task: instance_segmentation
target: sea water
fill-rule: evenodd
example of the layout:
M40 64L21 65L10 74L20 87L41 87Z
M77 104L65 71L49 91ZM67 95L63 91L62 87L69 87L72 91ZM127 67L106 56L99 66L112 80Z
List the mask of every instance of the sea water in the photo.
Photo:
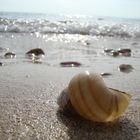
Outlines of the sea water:
M111 17L99 17L80 15L62 15L44 14L22 13L18 13L0 12L0 61L6 65L30 62L26 56L26 52L32 49L36 48L40 48L44 50L45 56L41 62L49 66L57 67L61 66L59 64L64 61L76 61L81 63L83 67L93 67L98 64L103 66L116 64L128 63L136 65L136 67L140 67L139 63L140 55L140 19L113 18ZM103 51L107 48L115 50L125 48L132 50L131 56L118 56L116 57L108 55ZM4 54L7 52L13 52L17 55L15 59L5 59Z

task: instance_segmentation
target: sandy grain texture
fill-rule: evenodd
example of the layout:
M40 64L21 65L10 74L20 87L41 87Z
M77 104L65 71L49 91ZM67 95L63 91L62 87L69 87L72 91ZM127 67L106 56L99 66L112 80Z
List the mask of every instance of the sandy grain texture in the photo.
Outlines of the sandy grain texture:
M116 122L107 124L93 123L85 120L77 116L73 116L67 112L61 112L58 108L57 99L61 92L67 85L72 76L81 71L87 70L88 68L61 68L49 67L44 65L38 64L21 64L5 66L0 68L0 140L16 140L18 139L25 140L85 140L89 139L100 140L140 140L140 86L139 74L137 70L129 74L123 74L117 71L112 74L111 76L104 78L105 81L109 87L116 88L128 92L132 95L131 103L128 108L124 115ZM96 69L92 68L89 69L91 71L98 71L99 69L97 65Z

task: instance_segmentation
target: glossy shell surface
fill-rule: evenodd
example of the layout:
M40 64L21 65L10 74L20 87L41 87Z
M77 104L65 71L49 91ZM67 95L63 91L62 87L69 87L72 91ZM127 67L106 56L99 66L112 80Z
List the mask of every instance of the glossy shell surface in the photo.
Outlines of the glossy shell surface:
M75 110L83 117L89 120L95 121L98 122L108 122L113 121L116 119L124 112L128 105L131 97L129 94L113 89L106 87L106 86L101 76L95 73L89 73L87 70L86 72L78 74L79 75L74 76L70 82L68 87L68 91L70 98L71 103Z

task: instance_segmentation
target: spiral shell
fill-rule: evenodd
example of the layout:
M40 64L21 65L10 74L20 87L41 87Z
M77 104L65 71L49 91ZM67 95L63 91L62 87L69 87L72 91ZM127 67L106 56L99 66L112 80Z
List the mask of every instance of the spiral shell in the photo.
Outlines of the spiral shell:
M81 73L73 77L69 84L68 88L68 92L70 99L72 105L78 114L87 119L92 121L101 122L108 122L112 121L116 119L124 112L128 105L131 97L130 95L124 92L110 88L106 87L106 86L101 76L95 73L90 73L87 71L83 73Z

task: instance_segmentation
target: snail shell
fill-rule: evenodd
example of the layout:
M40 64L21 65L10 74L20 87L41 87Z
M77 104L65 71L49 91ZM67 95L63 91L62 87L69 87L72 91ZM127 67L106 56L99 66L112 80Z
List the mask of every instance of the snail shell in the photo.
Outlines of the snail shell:
M112 121L116 119L124 112L128 105L131 97L130 95L124 92L110 88L106 87L106 86L101 76L95 73L90 73L87 71L83 73L81 73L73 77L69 84L68 89L68 93L70 100L71 103L76 112L83 117L89 120L99 122L108 122Z
M68 88L64 89L61 93L61 94L57 100L57 103L62 110L66 110L70 108L71 108L71 104L70 99L68 93Z
M70 98L68 92L68 88L65 88L61 93L57 100L57 104L58 104L61 110L69 113L73 115L77 114L77 113L73 107L71 103Z

